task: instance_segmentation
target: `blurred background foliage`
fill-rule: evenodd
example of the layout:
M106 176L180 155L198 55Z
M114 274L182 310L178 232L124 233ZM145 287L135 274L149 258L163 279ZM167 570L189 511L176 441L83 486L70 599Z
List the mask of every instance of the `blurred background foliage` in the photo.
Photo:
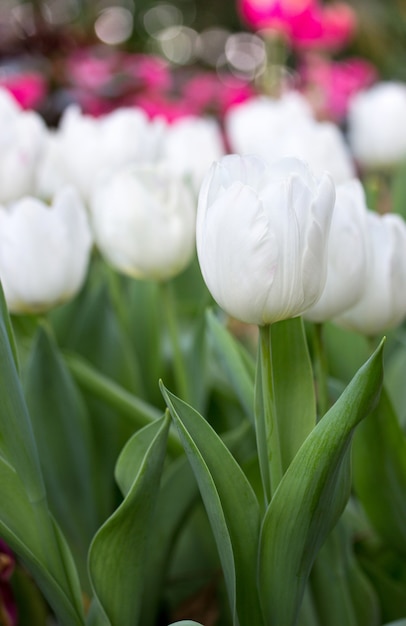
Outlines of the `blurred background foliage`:
M185 65L200 62L207 63L207 51L213 52L223 43L226 34L246 30L239 17L236 4L233 0L220 1L216 0L96 0L38 0L32 1L0 0L0 59L19 54L51 53L68 49L78 45L103 43L136 52L157 52L168 58L171 62ZM373 62L382 78L406 80L406 2L402 0L348 0L348 4L354 8L358 16L358 32L346 54L361 56ZM207 31L211 32L211 37L207 38Z

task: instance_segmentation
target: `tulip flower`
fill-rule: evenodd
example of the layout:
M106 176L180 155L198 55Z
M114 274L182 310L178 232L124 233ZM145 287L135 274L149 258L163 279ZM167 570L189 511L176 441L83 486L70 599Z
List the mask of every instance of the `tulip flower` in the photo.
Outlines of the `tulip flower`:
M96 242L100 250L110 264L120 272L139 278L158 280L165 280L174 276L183 270L191 260L195 247L195 209L192 195L186 183L163 166L140 166L132 165L119 170L100 181L91 198L90 205Z
M367 90L360 92L350 100L348 118L348 139L355 158L361 167L366 170L386 168L394 166L406 157L406 84L398 82L381 82Z
M322 322L329 320L339 315L356 304L362 293L367 275L368 252L366 237L368 211L362 185L357 179L340 184L336 188L336 201L332 219L328 248L328 264L326 284L319 300L304 313L305 317L311 321Z
M296 159L284 159L271 165L259 157L228 155L212 166L203 183L199 197L196 235L198 256L204 280L215 300L228 314L244 322L265 325L284 319L298 316L316 302L324 288L327 266L327 241L335 200L335 188L330 176L325 174L319 179L315 178L306 164Z
M378 335L387 330L396 327L406 316L406 225L403 219L399 215L391 214L382 215L369 211L367 222L368 265L364 288L358 301L355 305L336 319L339 324L368 336Z
M59 127L53 133L49 133L47 144L44 155L38 167L37 185L39 194L47 197L55 193L62 183L74 185L80 192L84 200L88 201L99 176L103 171L119 167L134 161L149 161L155 159L157 155L162 126L160 122L149 122L146 114L140 109L122 108L100 118L95 119L82 113L77 107L72 106L65 111Z
M213 161L220 159L225 151L219 126L213 118L201 118L189 116L178 120L167 126L164 133L160 157L167 162L177 175L185 177L190 180L192 188L197 194L205 174ZM191 150L191 146L197 147Z
M85 209L78 194L73 188L65 187L54 197L51 207L34 197L26 197L8 206L0 206L0 276L9 310L14 313L32 313L44 311L73 297L81 288L86 275L92 242L91 232Z
M233 152L243 154L255 153L271 162L285 157L292 156L306 161L318 176L327 169L337 184L353 177L355 173L352 159L341 132L337 126L330 122L317 122L312 116L309 105L301 95L293 91L279 99L265 98L254 99L228 111L225 121L227 138Z
M44 147L46 132L45 123L35 111L23 111L18 108L14 107L14 103L10 103L7 98L2 97L0 104L0 202L6 203L17 200L23 196L34 192L37 163Z

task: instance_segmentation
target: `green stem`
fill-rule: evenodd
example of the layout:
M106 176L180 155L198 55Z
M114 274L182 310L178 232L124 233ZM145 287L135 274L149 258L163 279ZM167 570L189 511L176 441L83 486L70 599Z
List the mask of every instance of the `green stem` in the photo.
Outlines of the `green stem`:
M318 416L319 419L324 416L329 408L328 377L328 367L325 349L323 339L323 325L320 323L315 323L313 330L313 344L314 366L317 394Z
M169 334L172 350L174 372L178 395L186 402L190 403L190 393L184 357L181 347L180 335L176 312L175 301L171 283L168 281L160 283L161 294L163 302L163 307L167 329Z
M265 505L269 504L276 489L283 475L275 398L273 378L270 325L260 327L258 358L255 391L255 413L257 445L261 475L264 493Z

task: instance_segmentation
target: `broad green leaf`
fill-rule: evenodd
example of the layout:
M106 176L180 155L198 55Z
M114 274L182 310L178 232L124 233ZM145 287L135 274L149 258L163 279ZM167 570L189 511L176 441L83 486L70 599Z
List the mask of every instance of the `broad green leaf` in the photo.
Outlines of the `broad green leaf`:
M3 331L7 336L13 358L17 371L19 368L19 361L16 344L15 337L13 331L12 325L4 295L2 286L0 281L0 315L2 322L3 327Z
M312 431L300 448L284 476L267 510L263 523L259 555L259 580L260 592L267 623L288 626L294 626L312 564L320 547L338 519L348 499L350 491L350 443L354 428L373 408L377 401L381 387L383 374L382 358L383 342L355 376L338 400Z
M91 274L79 296L65 306L51 312L50 318L56 331L58 345L64 350L73 352L82 357L103 375L114 381L121 387L137 396L141 395L139 379L139 366L126 323L120 323L120 313L114 308L108 282L112 272L107 270L102 260L97 258L91 269ZM116 505L116 489L113 477L116 460L123 446L134 431L134 427L113 408L95 395L84 390L83 395L91 419L96 450L98 501L104 504L103 519L109 516ZM125 292L122 297L125 304Z
M188 458L194 472L211 525L222 565L234 622L242 626L260 626L263 621L257 590L256 580L257 558L260 518L259 504L245 475L221 439L204 418L191 407L169 392L162 384L161 389L173 419L176 424Z
M378 598L372 586L360 568L353 553L353 540L343 518L341 518L324 543L317 556L313 566L310 578L320 621L325 626L381 626Z
M75 568L70 553L58 528L51 517L44 501L33 502L29 500L21 479L12 467L0 456L0 535L23 561L61 622L65 626L79 626L84 624L84 619L79 584Z
M312 368L302 318L298 317L279 322L271 326L271 346L276 410L281 448L282 465L285 472L303 442L314 427L316 422L316 403Z
M80 570L83 584L87 584L87 552L92 538L102 520L96 498L95 482L98 478L94 465L95 452L89 420L84 403L49 333L44 327L39 327L31 355L24 372L24 384L26 399L32 421L46 487L49 506L68 540Z
M92 584L98 600L111 624L115 626L138 625L144 589L144 573L147 547L150 540L151 525L166 449L166 442L170 421L167 415L133 435L133 442L128 444L139 452L143 452L141 459L126 453L118 463L117 474L127 494L120 506L102 526L94 538L89 551L89 570ZM138 446L134 440L143 439L143 446ZM130 487L130 475L134 468L132 483Z
M221 365L224 369L239 400L248 418L253 422L254 392L255 362L238 343L236 340L221 323L215 315L210 309L207 313L208 327L213 339L214 349L220 361Z
M172 552L178 535L182 527L187 521L188 514L199 497L199 492L195 477L191 471L187 457L184 456L169 465L162 478L160 491L157 495L156 508L152 522L151 538L144 572L146 592L143 603L140 622L143 626L153 626L156 622L156 616L162 596Z
M398 421L388 394L384 388L377 406L371 415L360 426L354 438L353 455L354 487L372 525L385 541L406 556L406 437Z
M1 399L0 408L0 455L12 465L18 473L23 481L30 498L35 502L45 498L45 489L31 423L25 402L16 366L16 356L10 321L4 301L3 293L0 292L0 395Z

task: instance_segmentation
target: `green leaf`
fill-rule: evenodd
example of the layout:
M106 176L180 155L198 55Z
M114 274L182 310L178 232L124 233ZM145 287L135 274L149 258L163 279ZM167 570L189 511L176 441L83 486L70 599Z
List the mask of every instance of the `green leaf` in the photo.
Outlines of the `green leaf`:
M316 422L316 403L312 369L302 317L297 317L279 322L271 325L271 342L273 375L276 411L281 449L282 465L285 472L303 442L314 427Z
M172 552L180 530L187 520L188 514L198 499L199 492L195 477L190 470L188 459L184 456L170 464L164 473L162 478L160 491L157 495L156 507L152 524L151 536L155 539L150 543L144 571L146 593L144 597L140 622L144 626L153 626L156 622L156 618L163 592Z
M23 561L58 617L62 624L79 626L84 624L81 594L75 568L67 546L57 526L51 518L44 501L30 502L21 479L12 467L0 456L0 535Z
M190 620L182 620L170 624L169 626L201 626L201 624L197 622Z
M162 384L161 389L173 419L176 424L188 458L194 472L211 525L222 565L234 622L243 626L262 625L263 621L257 590L256 580L257 558L260 518L259 504L245 475L221 439L204 418L191 407L169 392Z
M389 545L406 556L406 437L399 423L388 394L384 388L377 406L371 415L360 426L354 439L353 454L354 488L374 528Z
M82 583L87 584L87 553L91 540L102 520L96 497L95 481L98 479L94 465L95 452L89 420L84 403L49 333L44 327L39 327L31 355L25 370L24 383L26 398L34 430L45 481L49 506L68 540L81 573Z
M243 408L248 418L254 423L253 409L254 407L254 394L255 362L245 350L235 339L221 323L212 311L208 309L207 314L207 319L209 330L212 336L215 351L231 383L233 389Z
M348 499L350 491L350 463L349 448L354 428L373 408L378 398L382 383L383 371L382 361L383 341L380 346L355 376L336 403L321 420L303 443L284 476L268 508L263 523L259 555L259 580L260 592L267 623L288 626L294 626L312 564L320 547L338 519Z
M165 415L159 420L136 433L127 445L127 449L118 462L117 473L121 485L126 493L126 497L118 508L103 525L94 538L89 551L89 570L92 584L97 598L107 617L114 626L125 626L138 624L144 590L144 571L147 546L150 540L151 525L166 449L166 441L170 423L169 415ZM131 455L131 450L136 450L137 456Z
M0 404L0 453L15 469L22 479L32 501L41 501L45 496L45 489L31 423L25 402L16 366L16 356L10 321L4 301L4 293L0 292L0 396L2 400Z
M325 541L317 556L311 572L311 582L315 601L320 621L325 626L381 626L378 598L372 586L358 565L353 552L353 539L343 517L342 517Z
M74 354L65 354L65 362L72 375L79 386L82 390L87 392L102 402L106 406L112 409L126 419L133 429L139 429L162 417L162 411L139 398L122 387L112 379L104 375L84 359ZM168 448L174 455L178 455L184 451L178 438L169 432L168 441Z

